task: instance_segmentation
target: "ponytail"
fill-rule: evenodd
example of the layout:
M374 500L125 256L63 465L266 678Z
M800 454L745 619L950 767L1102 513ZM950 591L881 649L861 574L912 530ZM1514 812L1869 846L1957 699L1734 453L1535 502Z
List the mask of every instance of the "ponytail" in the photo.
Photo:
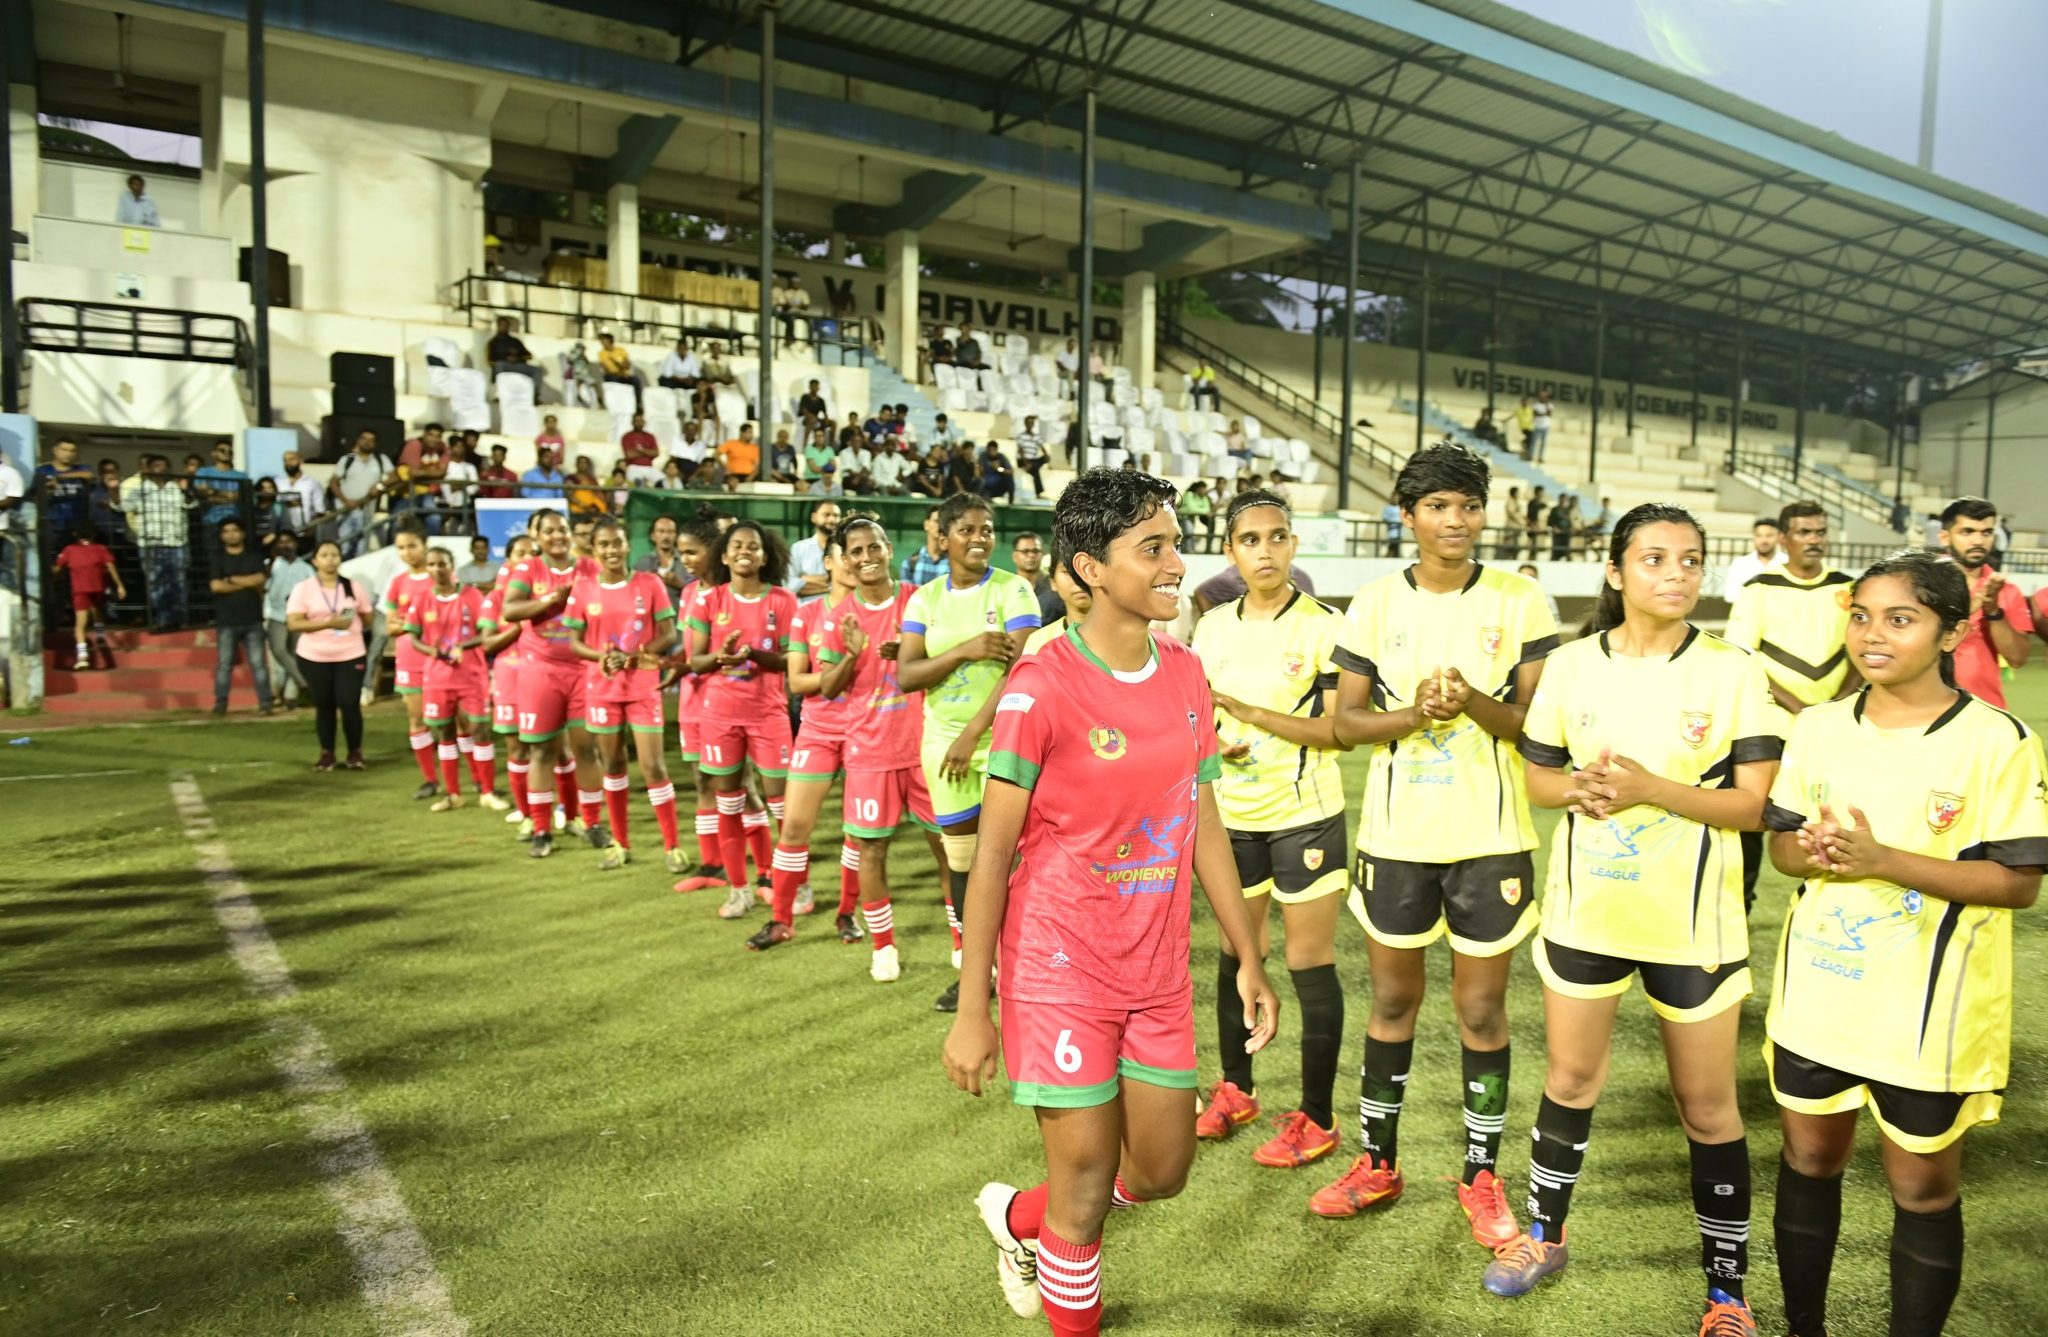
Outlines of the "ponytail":
M1919 549L1903 549L1869 566L1852 587L1852 599L1864 583L1878 577L1898 576L1907 580L1915 600L1934 614L1943 635L1969 622L1972 600L1967 576L1946 553ZM1941 651L1938 667L1943 683L1953 690L1960 690L1955 671L1953 651Z
M1704 530L1695 517L1683 507L1661 503L1646 503L1632 508L1617 521L1610 539L1608 558L1608 569L1619 572L1634 534L1646 525L1657 523L1689 524L1700 535L1702 550L1705 546ZM1625 619L1625 604L1619 589L1603 580L1599 596L1581 631L1582 636L1595 635L1618 627Z

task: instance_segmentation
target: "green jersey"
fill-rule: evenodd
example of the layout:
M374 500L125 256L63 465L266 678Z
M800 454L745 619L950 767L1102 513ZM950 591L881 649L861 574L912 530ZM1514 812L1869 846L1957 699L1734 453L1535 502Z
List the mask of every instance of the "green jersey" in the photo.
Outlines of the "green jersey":
M1009 633L1041 626L1037 598L1030 584L1014 573L991 567L979 584L962 589L952 588L950 574L940 576L917 589L905 607L902 631L923 635L928 657L940 656L971 638L992 631ZM925 738L955 739L998 687L1008 671L1002 661L982 660L962 664L925 692Z

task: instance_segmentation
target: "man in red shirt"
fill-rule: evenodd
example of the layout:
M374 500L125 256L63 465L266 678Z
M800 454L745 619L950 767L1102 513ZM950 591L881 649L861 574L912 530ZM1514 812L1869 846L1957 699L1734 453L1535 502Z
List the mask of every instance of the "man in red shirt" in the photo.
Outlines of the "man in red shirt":
M479 498L506 499L517 497L520 489L518 475L506 465L507 449L503 444L491 447L489 462L480 469L478 494Z
M645 429L645 414L637 412L631 418L631 430L623 434L620 442L623 462L629 480L639 486L658 486L661 480L659 460L660 448L657 438Z
M1982 497L1965 497L1952 502L1941 514L1940 541L1969 579L1973 600L1969 631L1953 653L1957 687L1995 707L2005 707L2000 661L2017 669L2027 660L2035 625L2026 598L1989 564L1998 523L1997 507Z
M417 508L426 524L427 533L432 536L441 532L438 514L440 484L446 474L449 455L442 424L427 423L419 436L408 440L402 447L398 462L401 475L410 485L392 505L393 514L408 507Z
M72 607L74 611L75 670L85 670L91 667L87 636L92 623L102 618L104 594L109 579L123 601L127 596L111 550L99 543L89 526L79 526L73 533L73 540L56 554L55 566L69 574Z

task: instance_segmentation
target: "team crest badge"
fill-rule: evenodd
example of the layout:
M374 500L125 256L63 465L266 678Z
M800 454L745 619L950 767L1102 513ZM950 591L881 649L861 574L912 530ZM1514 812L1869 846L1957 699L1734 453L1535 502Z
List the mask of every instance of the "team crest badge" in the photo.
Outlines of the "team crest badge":
M437 614L434 610L430 609L424 613L424 620L428 622L432 622L437 620Z
M1480 628L1479 636L1483 652L1490 658L1497 656L1501 648L1502 628L1498 626L1485 626Z
M1090 730L1088 737L1088 743L1095 756L1102 760L1109 761L1120 759L1126 751L1126 740L1121 731L1112 726L1099 726Z
M731 621L731 615L729 610L720 610L716 616L715 621L717 625L725 625Z
M1130 842L1126 841L1119 843L1116 850L1116 858L1120 860L1128 858L1131 854L1132 846Z
M586 604L585 609L587 615L592 617L596 616L602 612L602 604L594 601Z
M1852 587L1844 586L1837 593L1835 597L1839 608L1845 611L1849 610L1853 602Z
M1500 893L1503 900L1509 907L1518 905L1523 895L1522 879L1515 877L1500 880Z
M1928 827L1937 834L1944 834L1952 828L1965 810L1966 800L1963 796L1937 791L1929 791L1926 814Z
M1713 718L1710 712L1694 711L1682 711L1680 721L1681 736L1688 747L1696 749L1703 746Z
M1305 659L1300 653L1290 652L1283 655L1282 666L1284 675L1291 679L1300 677L1305 665Z
M1320 847L1303 850L1302 858L1304 867L1311 872L1318 871L1324 862L1324 852Z

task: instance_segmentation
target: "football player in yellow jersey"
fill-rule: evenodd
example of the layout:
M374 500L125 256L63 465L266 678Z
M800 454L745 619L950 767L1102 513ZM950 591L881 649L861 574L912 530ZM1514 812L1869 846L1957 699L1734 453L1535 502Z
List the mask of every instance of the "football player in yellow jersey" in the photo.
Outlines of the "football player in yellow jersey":
M1324 1157L1339 1145L1331 1103L1343 1032L1343 996L1334 961L1335 932L1346 868L1345 807L1334 727L1337 673L1333 657L1341 615L1294 586L1290 571L1298 544L1288 503L1262 488L1235 495L1224 517L1226 551L1248 588L1244 596L1210 610L1196 626L1192 644L1210 681L1223 764L1215 793L1263 955L1270 950L1269 903L1279 901L1285 933L1284 954L1301 1010L1302 1099L1280 1122L1278 1133L1253 1153L1257 1164L1291 1169ZM1242 1009L1235 1001L1239 960L1219 951L1217 1024L1223 1076L1209 1091L1195 1125L1198 1138L1221 1139L1260 1114Z
M1691 514L1677 507L1648 503L1625 514L1614 529L1602 595L1586 635L1554 653L1526 716L1522 744L1531 802L1568 813L1554 833L1535 960L1545 983L1547 1072L1531 1150L1530 1230L1499 1250L1482 1278L1487 1290L1506 1297L1525 1293L1567 1263L1566 1215L1584 1160L1595 1105L1606 1079L1619 1000L1638 973L1658 1017L1679 1120L1689 1142L1691 1182L1707 1288L1703 1336L1752 1337L1757 1330L1743 1295L1751 1198L1750 1171L1735 1082L1740 1000L1750 992L1737 831L1762 827L1765 802L1782 748L1783 722L1755 656L1689 625L1705 563L1705 537Z
M1426 977L1426 948L1446 936L1453 954L1451 991L1461 1034L1466 1148L1457 1196L1479 1244L1499 1248L1520 1233L1495 1167L1506 1114L1510 1057L1505 998L1513 950L1534 928L1533 826L1514 745L1557 631L1540 588L1526 577L1476 562L1490 481L1486 464L1462 447L1440 444L1415 453L1395 479L1395 501L1419 548L1417 563L1360 589L1347 610L1334 657L1340 670L1335 737L1343 745L1375 744L1360 816L1350 901L1367 934L1372 1002L1364 1048L1359 1109L1362 1152L1337 1181L1312 1195L1311 1211L1337 1218L1395 1200L1405 1187L1398 1156L1398 1126Z
M1842 1176L1852 1154L1860 1108L1872 1108L1893 1200L1890 1333L1911 1337L1940 1333L1959 1287L1965 1242L1959 1192L1963 1133L1998 1119L2011 1045L2011 912L2034 904L2048 857L2048 813L2041 744L2025 724L1955 688L1952 652L1968 631L1973 597L1962 568L1936 554L1914 551L1875 564L1854 584L1846 646L1869 685L1859 697L1809 709L1794 723L1766 814L1776 867L1802 880L1786 919L1764 1048L1785 1136L1773 1221L1787 1322L1792 1337L1821 1337L1841 1214Z
M1847 624L1850 575L1827 565L1828 522L1821 504L1810 500L1787 503L1777 520L1786 561L1752 577L1736 592L1723 639L1760 654L1774 699L1789 713L1851 694L1862 684L1842 643ZM1762 866L1763 832L1742 832L1744 912L1753 906L1756 882Z

